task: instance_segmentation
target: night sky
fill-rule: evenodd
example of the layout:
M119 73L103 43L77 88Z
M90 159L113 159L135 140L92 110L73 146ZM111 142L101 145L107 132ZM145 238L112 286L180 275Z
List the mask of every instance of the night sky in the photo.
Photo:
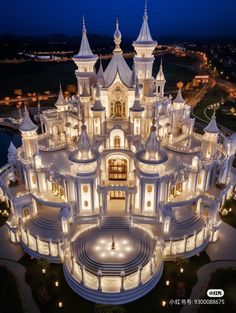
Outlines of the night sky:
M18 35L45 35L57 33L62 33L68 35L78 35L81 31L81 15L85 15L88 33L93 33L111 35L113 34L116 15L120 21L120 28L124 36L136 36L140 28L144 7L144 0L78 0L0 0L0 33L10 33ZM236 0L148 0L148 6L149 22L154 39L155 37L166 35L189 36L193 37L220 36L236 36Z

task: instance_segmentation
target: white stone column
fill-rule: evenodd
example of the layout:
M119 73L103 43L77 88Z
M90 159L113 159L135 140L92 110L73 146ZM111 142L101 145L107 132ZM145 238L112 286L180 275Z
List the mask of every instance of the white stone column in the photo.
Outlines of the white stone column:
M37 235L36 238L36 251L39 252L39 235Z
M99 269L97 273L98 281L98 290L101 291L102 291L102 271L100 270Z
M172 238L170 238L170 256L172 254L173 242Z
M120 274L121 280L121 286L120 291L124 291L124 286L125 272L123 269Z
M81 282L79 282L83 285L85 285L85 279L84 275L85 267L84 265L78 265L80 266L81 274Z
M30 242L29 241L29 232L30 231L26 230L27 243L28 247Z
M194 250L196 248L197 238L197 233L198 232L194 231L194 236L193 234L194 238Z
M153 273L153 257L151 257L149 261L150 263L150 274L152 277Z
M138 267L138 285L141 285L142 283L142 270L143 268L140 264Z
M187 242L187 237L188 236L184 235L183 244L184 247L183 252L186 252Z
M50 237L48 245L49 249L49 255L52 256L52 240Z

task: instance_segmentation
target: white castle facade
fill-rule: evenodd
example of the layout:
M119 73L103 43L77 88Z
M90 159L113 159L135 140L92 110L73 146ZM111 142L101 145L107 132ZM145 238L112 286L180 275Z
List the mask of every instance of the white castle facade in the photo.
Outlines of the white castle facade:
M23 145L17 150L12 143L9 148L8 162L0 171L0 197L10 206L11 214L7 223L11 242L20 244L27 253L36 258L47 258L49 262L62 264L67 282L74 291L85 298L94 302L118 304L129 302L141 297L152 289L161 277L165 260L173 260L177 257L188 258L204 250L209 242L217 241L220 229L219 210L234 191L235 179L232 168L236 145L236 136L225 137L218 129L214 113L210 122L204 129L204 136L194 132L194 119L190 117L190 106L185 103L180 88L175 99L164 94L166 80L161 66L155 79L152 73L154 58L152 54L157 44L152 38L148 24L148 17L145 9L141 30L133 45L136 53L132 72L122 55L120 29L117 21L114 37L115 47L112 57L104 72L101 61L97 74L94 67L99 58L91 52L84 23L80 51L73 59L77 67L78 94L66 100L61 89L54 109L43 111L40 116L42 133L37 134L38 127L32 121L26 108L20 129Z

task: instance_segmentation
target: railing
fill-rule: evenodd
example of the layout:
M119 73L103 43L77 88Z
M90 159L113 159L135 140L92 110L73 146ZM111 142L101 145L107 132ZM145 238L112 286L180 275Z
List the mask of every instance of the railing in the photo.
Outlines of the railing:
M115 275L103 276L102 271L98 271L97 275L92 273L76 260L68 254L65 259L65 264L68 270L75 280L90 290L94 290L106 293L118 293L123 292L134 289L138 287L143 284L147 283L162 267L162 256L160 248L155 248L153 256L149 260L144 266L140 265L137 267L136 271L128 275L126 275L124 271L121 271L120 275Z

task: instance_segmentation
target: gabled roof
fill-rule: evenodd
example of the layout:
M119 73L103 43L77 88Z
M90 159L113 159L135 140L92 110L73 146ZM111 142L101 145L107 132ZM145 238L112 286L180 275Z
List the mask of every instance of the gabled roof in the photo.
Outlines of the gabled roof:
M214 112L209 123L204 129L205 132L210 133L216 134L220 132L219 128L217 126L215 112Z
M122 53L114 53L112 58L104 73L105 83L105 87L109 87L113 82L118 74L122 82L127 86L131 86L131 82L132 72L123 57Z
M156 79L158 81L166 81L165 78L163 71L162 58L161 61L159 71L157 74Z
M176 97L174 100L175 103L185 103L185 101L182 96L182 92L180 87L179 89Z
M97 58L96 55L93 54L91 49L89 43L87 36L86 26L85 25L85 20L83 16L83 21L82 36L80 48L79 52L73 57L76 58Z
M147 43L148 44L156 44L156 41L153 40L151 35L148 23L148 21L147 6L145 2L145 9L143 17L143 21L140 32L138 36L138 37L134 43L135 44Z
M29 113L27 108L25 105L25 109L23 121L22 125L19 128L19 130L22 132L27 132L36 131L38 128L38 126L33 123L29 115Z

